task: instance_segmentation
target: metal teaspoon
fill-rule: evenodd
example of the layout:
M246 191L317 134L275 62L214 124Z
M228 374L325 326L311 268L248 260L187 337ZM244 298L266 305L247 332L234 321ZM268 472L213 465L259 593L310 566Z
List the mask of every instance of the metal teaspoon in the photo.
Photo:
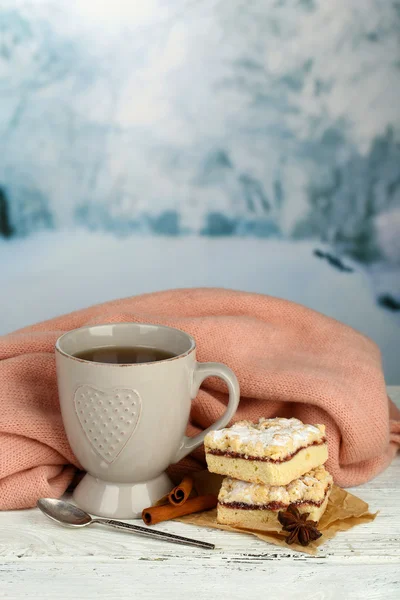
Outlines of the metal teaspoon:
M207 549L215 549L215 545L213 544L171 534L148 528L110 519L98 518L93 518L86 512L71 503L61 500L49 498L41 498L37 503L37 507L49 518L67 527L84 527L96 523L109 526L113 528L137 534L145 537L168 541L173 543Z

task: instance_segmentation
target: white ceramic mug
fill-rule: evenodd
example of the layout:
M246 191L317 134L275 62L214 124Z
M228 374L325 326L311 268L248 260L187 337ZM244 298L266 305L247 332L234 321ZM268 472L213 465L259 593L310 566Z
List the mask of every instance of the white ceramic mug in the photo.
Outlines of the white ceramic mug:
M74 491L74 498L78 505L90 513L107 517L134 518L140 515L142 510L170 491L172 484L164 471L168 466L179 461L202 443L208 430L225 427L236 411L240 397L237 378L227 366L217 363L196 363L196 350L194 338L182 331L158 325L129 323L90 326L74 330L61 336L56 342L56 361L61 413L69 442L74 453L87 473ZM221 377L229 388L229 402L224 415L206 430L192 438L185 436L191 408L191 400L195 398L203 380L211 376ZM73 356L84 351L105 346L127 347L146 346L172 352L175 357L150 363L118 364L92 362Z

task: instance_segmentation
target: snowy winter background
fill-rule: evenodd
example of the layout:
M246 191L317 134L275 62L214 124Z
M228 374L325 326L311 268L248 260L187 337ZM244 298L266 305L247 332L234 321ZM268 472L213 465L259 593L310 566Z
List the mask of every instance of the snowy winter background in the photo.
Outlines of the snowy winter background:
M400 2L392 0L253 0L112 0L0 0L0 333L91 303L152 290L193 285L218 285L273 294L303 303L360 329L381 345L388 383L400 383Z

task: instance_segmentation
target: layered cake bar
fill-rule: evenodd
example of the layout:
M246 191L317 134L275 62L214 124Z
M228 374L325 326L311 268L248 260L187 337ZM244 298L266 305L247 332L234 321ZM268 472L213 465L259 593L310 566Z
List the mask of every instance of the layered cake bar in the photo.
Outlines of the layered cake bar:
M286 485L304 474L325 463L328 457L328 450L324 425L307 425L294 418L289 419L281 418L267 419L261 418L257 424L247 421L241 421L228 428L208 433L205 439L206 458L209 471L245 481L273 485Z
M217 517L218 523L246 529L269 530L275 526L280 527L278 520L278 511L285 511L290 504L294 504L300 513L309 513L308 519L318 522L326 508L333 481L331 476L322 465L285 486L274 486L248 483L230 478L224 478L218 499Z

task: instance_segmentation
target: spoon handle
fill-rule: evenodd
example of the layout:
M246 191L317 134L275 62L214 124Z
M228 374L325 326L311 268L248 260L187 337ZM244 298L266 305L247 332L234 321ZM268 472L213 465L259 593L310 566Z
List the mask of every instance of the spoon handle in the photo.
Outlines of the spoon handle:
M116 529L138 534L147 537L167 541L178 544L192 546L207 549L215 549L215 545L213 544L188 538L160 531L123 522L110 519L96 518L92 522L109 526Z

